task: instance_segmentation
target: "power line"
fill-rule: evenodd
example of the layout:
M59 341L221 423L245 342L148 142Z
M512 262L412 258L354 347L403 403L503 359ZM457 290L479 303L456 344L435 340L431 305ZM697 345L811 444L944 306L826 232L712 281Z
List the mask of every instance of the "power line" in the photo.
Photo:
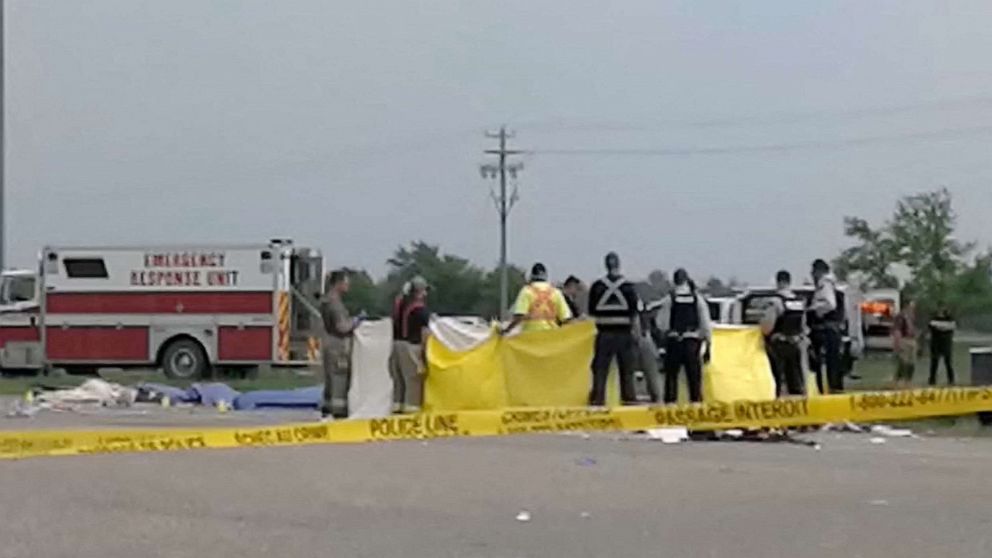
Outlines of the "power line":
M507 248L507 218L518 197L515 185L512 193L508 195L507 188L507 175L516 180L517 174L523 169L523 164L518 162L512 164L509 160L510 156L522 154L524 152L507 148L507 139L512 138L514 134L502 126L498 131L485 133L486 137L498 139L498 148L485 150L484 154L496 157L496 164L484 164L479 167L483 178L498 179L498 192L490 191L500 218L500 316L505 314L509 306Z
M551 119L517 123L518 128L548 131L565 131L644 132L659 131L674 127L693 128L730 127L749 125L770 125L819 120L826 118L833 120L839 119L862 118L954 109L972 106L992 106L992 96L975 95L971 96L920 103L835 110L828 109L815 111L693 119L666 119L644 118L635 122L625 121L584 121L570 122L565 119Z
M788 142L759 145L724 146L710 147L619 148L540 148L526 151L527 154L554 155L593 155L616 156L681 156L704 155L727 155L769 152L781 152L824 149L839 149L877 144L914 142L938 139L950 139L962 137L980 136L992 133L992 124L972 127L951 128L927 131L834 140L813 140L802 142Z

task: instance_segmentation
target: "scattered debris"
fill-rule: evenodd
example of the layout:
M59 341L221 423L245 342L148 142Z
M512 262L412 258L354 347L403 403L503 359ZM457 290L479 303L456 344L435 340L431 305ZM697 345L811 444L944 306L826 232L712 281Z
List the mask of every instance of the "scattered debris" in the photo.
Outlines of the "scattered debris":
M917 436L909 429L896 429L886 425L874 425L870 428L871 433L889 437L900 437L913 438Z
M870 443L876 445L881 445L886 443L888 441L884 438L880 437L873 437L870 439Z
M41 408L39 406L28 403L22 403L18 400L12 409L5 415L9 418L33 418Z
M594 458L588 457L584 457L579 459L574 462L580 466L592 466L597 465L598 461Z
M531 521L531 513L526 510L521 510L516 517L516 521L525 523Z
M674 444L689 440L689 435L687 429L683 427L675 427L673 428L664 428L648 429L647 432L649 439L654 440L658 440L666 444Z
M889 504L890 503L886 500L882 499L878 499L874 500L870 500L869 504L875 506L888 506Z
M587 519L591 518L591 514L589 512L583 511L582 513L581 511L580 517L583 519Z
M816 443L812 446L815 451L821 451L822 448L820 444L818 443Z

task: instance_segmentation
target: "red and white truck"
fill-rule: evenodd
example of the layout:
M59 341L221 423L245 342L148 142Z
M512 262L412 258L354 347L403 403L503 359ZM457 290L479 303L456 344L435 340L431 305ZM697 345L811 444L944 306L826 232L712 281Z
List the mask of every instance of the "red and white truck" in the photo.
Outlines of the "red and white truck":
M290 240L274 240L266 244L239 246L47 247L41 252L38 271L4 271L0 288L0 367L7 370L42 370L56 367L74 371L89 371L102 367L160 367L172 378L195 378L208 374L213 367L256 367L260 365L303 365L318 355L314 334L320 326L313 312L322 293L323 259L317 250L295 246Z

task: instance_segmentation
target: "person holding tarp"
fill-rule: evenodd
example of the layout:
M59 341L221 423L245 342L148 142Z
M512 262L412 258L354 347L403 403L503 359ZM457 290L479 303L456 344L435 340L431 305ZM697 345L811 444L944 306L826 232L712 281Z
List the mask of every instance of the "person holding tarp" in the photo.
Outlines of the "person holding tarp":
M915 373L918 345L917 347L916 314L916 305L913 300L905 304L895 318L892 327L893 350L896 362L896 367L894 377L894 384L896 389L905 389L910 387Z
M421 411L423 403L423 382L426 371L425 347L429 332L430 313L427 307L428 283L421 277L415 277L410 282L409 296L400 313L400 326L399 330L401 342L397 347L396 359L402 382L401 395L401 412L406 413L416 413Z
M554 329L571 320L573 316L561 291L549 283L547 270L543 263L535 263L532 268L530 276L530 282L521 289L514 306L513 317L509 324L501 331L504 335L523 323L523 331L538 331Z
M399 365L399 353L404 350L406 342L403 338L401 327L404 308L409 299L411 286L409 281L402 285L400 293L394 299L391 314L392 336L392 344L388 363L388 367L393 386L392 397L392 413L402 413L404 398L404 382L402 372Z
M592 364L592 388L588 403L593 406L605 405L606 387L610 367L615 357L619 367L621 398L624 404L637 404L633 380L639 325L639 311L641 304L633 285L621 274L619 256L612 252L605 257L606 275L593 283L589 292L589 313L596 323L595 351Z
M665 403L675 403L678 397L678 380L680 369L685 368L690 402L702 402L702 373L703 363L709 361L712 330L708 306L703 296L699 294L685 269L679 269L673 274L674 289L661 303L656 321L666 340L666 350L664 366L665 382L664 399Z
M783 269L776 274L777 292L765 312L760 323L761 330L765 337L766 348L776 385L776 396L780 397L786 390L789 395L805 395L805 388L803 358L805 339L805 318L806 306L805 301L796 296L791 287L791 274Z

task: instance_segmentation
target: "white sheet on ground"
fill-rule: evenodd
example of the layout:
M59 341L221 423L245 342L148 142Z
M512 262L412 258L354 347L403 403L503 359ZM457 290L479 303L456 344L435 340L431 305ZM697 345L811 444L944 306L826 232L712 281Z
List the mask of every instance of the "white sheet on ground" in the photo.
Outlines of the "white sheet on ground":
M43 405L47 404L56 406L63 405L91 405L114 406L128 406L135 402L136 390L117 384L107 382L101 379L89 379L79 386L75 388L40 393L37 397L37 402Z
M392 390L392 380L389 374L388 364L392 341L392 330L391 319L364 322L355 332L352 356L352 381L349 393L349 416L353 418L372 418L389 416L391 412Z

